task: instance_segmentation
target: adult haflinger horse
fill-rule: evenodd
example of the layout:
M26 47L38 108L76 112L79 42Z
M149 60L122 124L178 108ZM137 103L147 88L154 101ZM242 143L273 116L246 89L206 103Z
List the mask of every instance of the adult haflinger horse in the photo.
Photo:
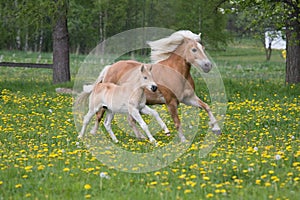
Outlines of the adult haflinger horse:
M151 48L151 59L154 64L152 72L154 80L158 85L158 91L154 93L150 93L146 91L147 104L166 104L169 112L170 113L182 142L186 141L181 125L177 109L179 103L182 103L204 109L208 114L210 120L209 123L214 133L219 134L221 133L220 128L209 106L197 97L195 93L195 86L194 81L190 73L191 66L201 69L207 74L212 68L212 64L204 53L204 49L200 43L200 35L195 34L190 31L182 30L183 31L178 31L167 37L156 41L148 42ZM130 60L125 61L119 61L104 69L102 76L98 78L97 82L108 82L117 84L121 84L127 79L122 76L129 70L139 67L142 63ZM105 110L102 110L96 114L99 123Z
M105 108L107 112L104 124L105 127L114 142L118 142L116 137L111 128L111 122L115 113L128 113L131 122L136 121L140 124L141 128L145 131L151 143L156 143L156 141L150 132L147 125L142 118L140 114L149 114L155 117L159 124L164 129L165 133L169 133L169 130L156 111L146 106L146 102L145 89L147 89L151 92L155 92L157 89L157 85L153 80L151 72L153 66L140 65L140 66L129 71L124 76L128 80L121 85L117 85L112 83L98 83L92 88L91 94L84 92L76 99L76 105L89 96L89 108L88 112L84 117L82 129L78 137L81 138L84 134L87 126L90 120L101 108ZM130 123L137 137L144 137L138 130L134 123ZM98 127L98 123L97 122L91 132L95 133Z

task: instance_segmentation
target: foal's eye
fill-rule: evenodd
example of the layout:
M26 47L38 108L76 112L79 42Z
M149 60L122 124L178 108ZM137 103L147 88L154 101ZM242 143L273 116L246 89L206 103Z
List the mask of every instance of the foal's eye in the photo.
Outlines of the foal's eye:
M145 81L147 78L148 77L144 77Z
M192 52L196 53L194 52L197 52L197 50L198 49L194 48L193 47Z

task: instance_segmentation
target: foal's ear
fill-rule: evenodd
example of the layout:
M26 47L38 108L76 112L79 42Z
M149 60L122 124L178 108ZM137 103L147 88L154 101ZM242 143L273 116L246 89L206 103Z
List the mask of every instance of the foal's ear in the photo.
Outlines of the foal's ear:
M145 71L144 70L144 65L142 65L141 68L141 72Z
M152 65L150 65L150 67L149 71L153 70L152 69Z

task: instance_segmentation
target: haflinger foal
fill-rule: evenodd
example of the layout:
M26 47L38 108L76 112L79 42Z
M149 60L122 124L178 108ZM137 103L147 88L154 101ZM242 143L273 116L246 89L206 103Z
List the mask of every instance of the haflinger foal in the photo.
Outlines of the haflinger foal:
M78 137L81 138L84 134L87 126L92 117L101 109L104 108L107 110L104 126L110 135L113 141L117 143L118 141L111 127L111 123L115 113L128 113L129 120L130 124L138 138L145 138L138 130L134 122L138 122L147 135L151 143L156 144L156 141L150 132L147 125L139 113L146 114L154 116L165 133L170 133L166 125L162 120L157 112L146 105L146 98L144 90L145 89L155 92L158 88L156 84L153 80L151 71L152 69L152 65L143 65L127 73L128 79L122 85L118 85L111 83L97 83L92 90L89 97L89 108L88 112L84 117L82 129ZM97 129L97 122L91 132L91 133L95 133ZM83 96L79 96L77 100L84 98L85 92Z

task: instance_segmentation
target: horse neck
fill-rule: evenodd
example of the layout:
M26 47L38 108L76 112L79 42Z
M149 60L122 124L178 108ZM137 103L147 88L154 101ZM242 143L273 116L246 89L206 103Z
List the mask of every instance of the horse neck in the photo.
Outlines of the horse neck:
M181 74L186 78L189 76L190 76L190 70L191 66L188 62L187 64L186 60L176 52L172 52L170 56L165 60L158 62L161 64L165 66L167 66L173 69Z

